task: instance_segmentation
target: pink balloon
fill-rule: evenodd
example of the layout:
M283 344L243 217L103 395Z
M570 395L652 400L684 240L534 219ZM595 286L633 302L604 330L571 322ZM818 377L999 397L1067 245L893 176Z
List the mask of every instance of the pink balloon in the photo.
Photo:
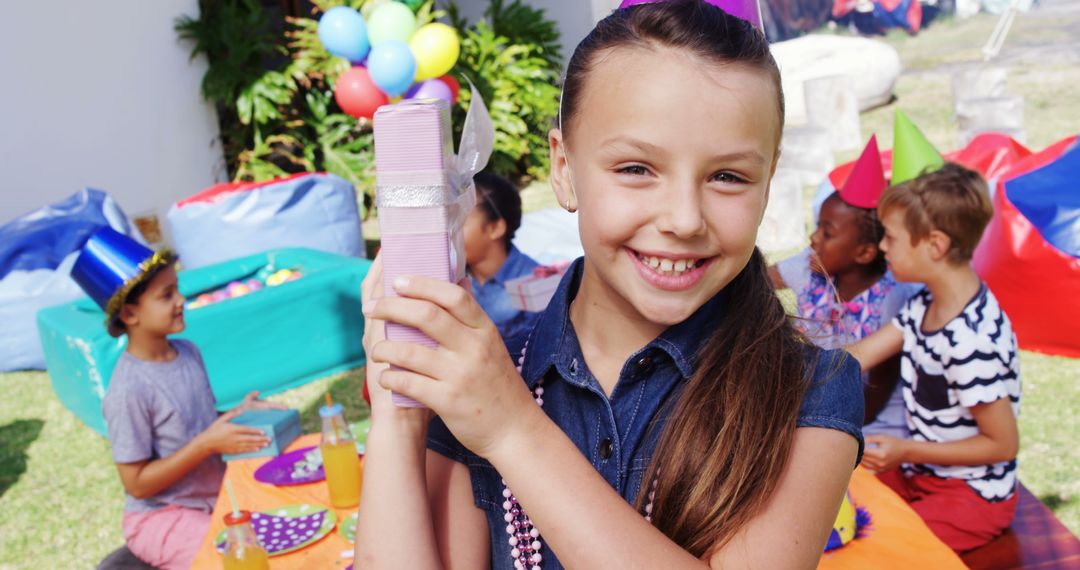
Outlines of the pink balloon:
M442 80L437 78L424 81L413 86L406 94L406 99L443 99L449 103L453 103L453 93L451 88Z
M710 4L719 7L731 15L735 16L748 22L756 28L763 31L760 7L757 0L703 0ZM664 0L623 0L619 6L620 9L635 5L655 2Z

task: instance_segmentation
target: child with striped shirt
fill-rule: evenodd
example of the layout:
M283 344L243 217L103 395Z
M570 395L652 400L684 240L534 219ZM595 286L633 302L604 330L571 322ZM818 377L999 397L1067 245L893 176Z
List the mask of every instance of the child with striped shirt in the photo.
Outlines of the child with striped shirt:
M979 174L948 162L941 168L888 190L877 208L887 234L880 244L898 280L923 282L927 286L907 302L892 323L850 348L865 370L898 351L902 353L901 374L907 423L912 439L902 440L883 435L866 437L867 448L863 463L911 504L937 536L956 551L966 551L987 543L1010 526L1016 507L1018 432L1016 419L1020 401L1020 380L1016 338L1009 321L996 299L971 268L970 258L993 212L985 182Z

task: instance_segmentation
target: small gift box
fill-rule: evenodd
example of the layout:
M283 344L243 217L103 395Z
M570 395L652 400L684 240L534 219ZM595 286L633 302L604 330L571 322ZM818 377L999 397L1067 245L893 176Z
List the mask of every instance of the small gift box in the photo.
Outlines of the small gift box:
M568 266L567 263L549 266L539 266L535 267L532 274L506 281L506 287L512 306L519 310L533 312L543 311L547 306L555 292Z
M275 456L283 452L292 441L299 437L301 431L299 411L293 409L261 409L245 411L237 417L231 420L231 423L253 427L261 430L271 438L270 442L265 448L252 452L236 454L223 454L222 459L227 461L267 456Z
M392 284L398 276L422 276L454 283L460 282L465 276L465 259L462 226L476 200L472 176L485 166L491 151L493 129L480 95L473 89L472 103L464 124L459 154L454 155L449 103L438 99L409 100L378 108L373 119L376 178L376 203L378 207L385 296L397 296ZM417 329L393 323L386 323L386 337L391 340L413 342L434 348L438 344ZM417 403L394 394L397 405L415 407Z

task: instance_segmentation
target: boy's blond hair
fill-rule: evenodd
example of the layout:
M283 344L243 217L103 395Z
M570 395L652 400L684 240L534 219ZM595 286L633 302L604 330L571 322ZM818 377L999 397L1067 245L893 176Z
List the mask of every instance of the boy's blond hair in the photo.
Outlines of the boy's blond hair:
M904 225L911 235L912 245L926 237L934 230L944 232L951 240L951 246L947 256L948 261L955 264L963 263L970 260L993 213L987 183L979 173L955 163L947 162L942 168L889 188L882 197L878 206L879 217L883 217L891 210L901 207L904 211Z

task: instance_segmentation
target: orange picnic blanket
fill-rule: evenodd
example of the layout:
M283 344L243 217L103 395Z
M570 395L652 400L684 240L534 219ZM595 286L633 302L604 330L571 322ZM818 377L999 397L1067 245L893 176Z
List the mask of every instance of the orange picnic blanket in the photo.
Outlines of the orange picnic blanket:
M860 467L854 471L849 489L853 504L868 511L872 519L869 529L862 538L858 538L839 549L825 554L818 566L819 570L863 570L870 568L877 570L911 570L915 568L952 569L967 569L960 557L934 535L914 510L901 498L869 472Z
M899 497L867 471L857 468L853 475L850 487L853 504L869 511L873 520L866 535L837 550L824 555L819 566L823 570L865 569L869 568L905 570L922 567L938 570L961 569L967 568L955 553L934 536L914 511ZM232 484L241 508L254 511L301 503L311 503L329 506L329 496L324 482L280 488L254 480L254 471L268 459L260 458L229 462L226 477ZM271 558L271 567L275 569L345 569L352 561L351 555L352 545L335 530L331 534L307 548ZM222 489L214 511L211 526L193 565L196 570L221 568L221 557L214 549L213 540L224 527L223 516L231 510L226 492ZM310 434L298 438L287 451L319 444L319 434ZM339 523L356 510L352 509L334 509Z

